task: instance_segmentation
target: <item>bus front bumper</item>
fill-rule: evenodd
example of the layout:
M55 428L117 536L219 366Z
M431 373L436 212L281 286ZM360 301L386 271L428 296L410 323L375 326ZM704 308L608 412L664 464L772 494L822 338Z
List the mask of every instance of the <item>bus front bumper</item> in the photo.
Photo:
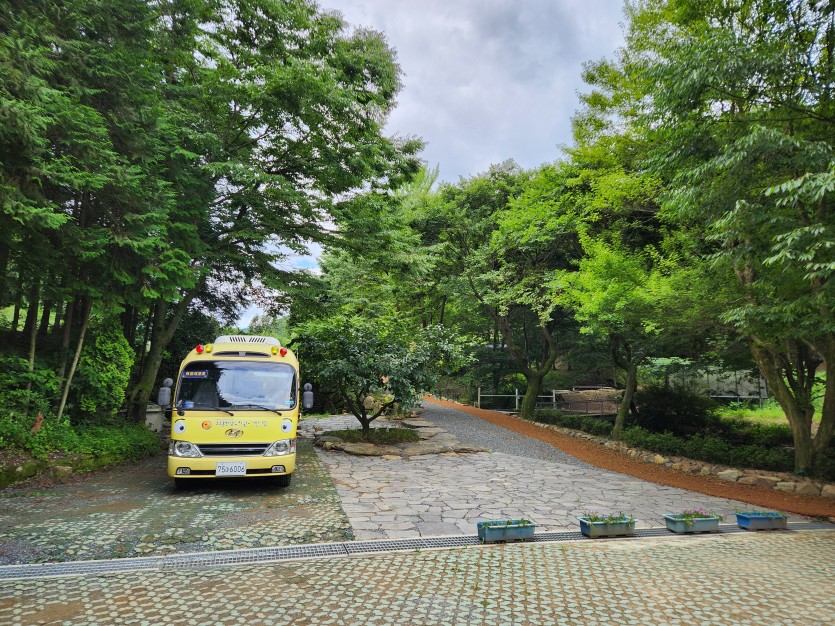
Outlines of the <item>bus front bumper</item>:
M286 455L265 457L263 456L221 457L217 456L196 458L180 457L172 455L168 455L167 470L168 476L174 478L251 478L277 476L293 473L295 469L296 453Z

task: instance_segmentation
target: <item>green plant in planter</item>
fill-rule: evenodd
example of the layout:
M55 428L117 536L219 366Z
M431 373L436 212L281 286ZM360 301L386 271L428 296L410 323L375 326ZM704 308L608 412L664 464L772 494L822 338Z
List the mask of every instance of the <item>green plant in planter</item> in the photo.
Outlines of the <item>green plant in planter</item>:
M736 511L737 524L742 528L749 530L766 530L787 529L787 523L788 515L782 512L776 511L762 511L753 510L749 511Z
M604 514L592 511L586 511L579 519L582 534L590 538L613 536L626 536L634 534L635 530L635 519L632 517L621 512L617 514Z
M501 541L519 541L532 540L534 537L534 532L536 524L530 520L524 519L510 519L483 521L477 523L478 536L482 543L491 543Z
M663 516L668 530L677 533L710 532L719 532L718 524L725 518L713 512L700 508L694 508L692 509L686 509L678 513L672 514L667 514Z
M623 523L625 522L634 523L634 518L621 512L617 514L606 514L590 511L583 513L581 517L591 523L602 523L608 525L618 523Z
M735 513L752 517L782 518L786 518L790 517L785 513L778 511L769 511L747 510L745 511L735 510Z
M724 516L718 514L712 511L700 508L694 508L692 509L686 509L678 513L672 514L671 517L684 522L688 526L693 526L696 520L701 519L718 518L719 522L724 521Z

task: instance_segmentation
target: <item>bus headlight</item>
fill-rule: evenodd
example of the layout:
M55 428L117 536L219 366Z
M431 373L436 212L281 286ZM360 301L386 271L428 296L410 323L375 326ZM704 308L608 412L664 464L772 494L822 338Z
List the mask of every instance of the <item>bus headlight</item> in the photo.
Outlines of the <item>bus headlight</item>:
M198 447L190 442L177 440L177 441L172 440L169 445L169 455L178 457L197 458L203 457Z
M296 439L289 439L287 440L282 440L274 442L264 453L264 456L278 456L296 453Z

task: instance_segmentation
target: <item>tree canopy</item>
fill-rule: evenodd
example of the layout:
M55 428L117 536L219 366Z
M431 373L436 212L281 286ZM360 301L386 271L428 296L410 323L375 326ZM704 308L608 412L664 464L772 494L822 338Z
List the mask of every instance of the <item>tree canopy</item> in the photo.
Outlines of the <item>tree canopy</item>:
M438 181L437 170L419 166L420 139L387 137L384 128L402 85L396 55L382 34L349 25L311 0L173 0L165 3L11 0L0 12L0 294L3 374L0 395L17 414L109 418L122 406L141 419L161 367L172 367L182 346L233 321L253 301L266 311L252 329L296 339L308 370L358 417L365 427L392 402L410 403L454 364L470 363L456 380L505 390L526 385L520 414L531 418L542 390L610 379L624 391L612 436L621 437L646 360L737 360L762 374L787 416L794 437L797 473L822 473L835 431L835 150L834 146L835 12L831 2L803 0L637 0L626 5L625 43L613 58L588 62L583 75L588 87L572 120L573 140L553 161L524 171L511 158L454 183ZM317 271L290 271L279 264L314 241L325 249Z

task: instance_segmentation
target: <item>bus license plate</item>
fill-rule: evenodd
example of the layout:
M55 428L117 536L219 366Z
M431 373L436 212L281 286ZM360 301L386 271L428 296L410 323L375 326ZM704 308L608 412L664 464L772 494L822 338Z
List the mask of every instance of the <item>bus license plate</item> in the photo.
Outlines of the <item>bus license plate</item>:
M216 476L246 476L246 462L216 462Z

